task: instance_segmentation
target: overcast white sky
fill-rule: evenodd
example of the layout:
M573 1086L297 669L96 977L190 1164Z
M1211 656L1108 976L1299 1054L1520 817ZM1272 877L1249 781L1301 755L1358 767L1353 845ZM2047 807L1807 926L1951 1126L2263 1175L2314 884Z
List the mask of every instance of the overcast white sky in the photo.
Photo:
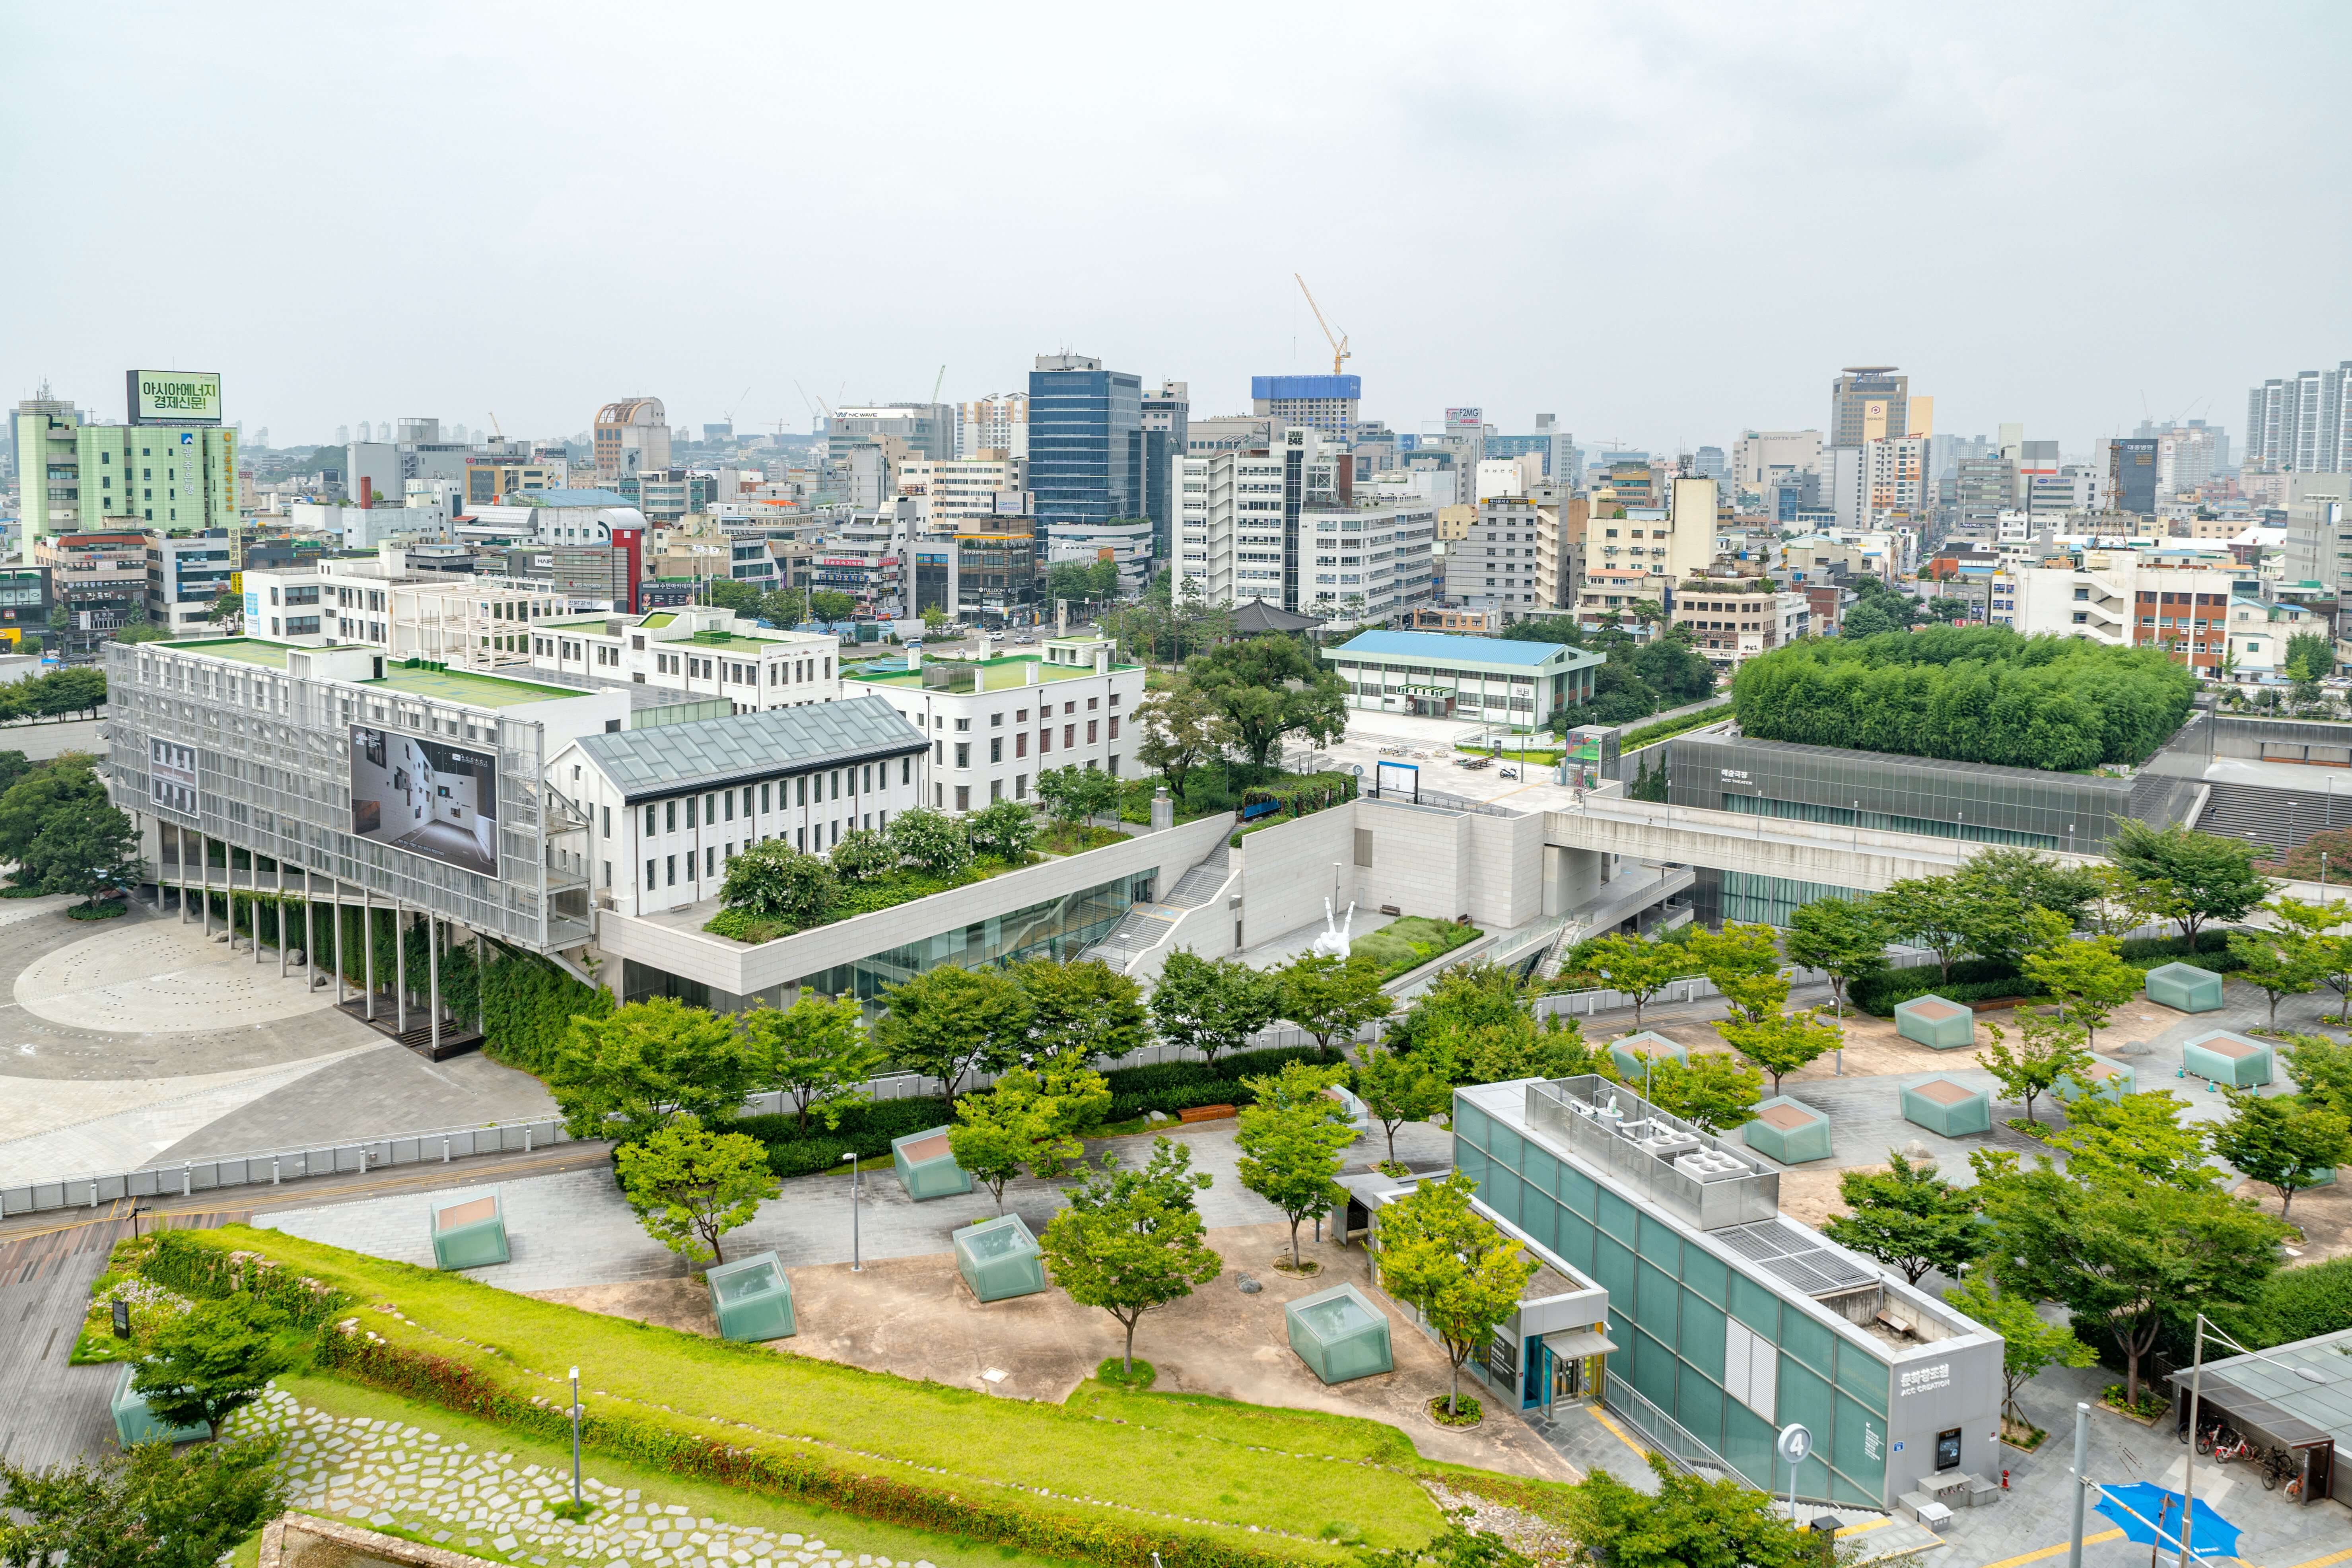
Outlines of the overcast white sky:
M2251 382L2352 358L2352 150L2344 101L2352 6L2335 5L1556 4L1528 6L501 5L108 5L100 26L83 6L0 4L1 281L0 392L12 401L39 382L116 418L128 367L220 370L230 416L283 445L331 438L334 425L416 413L541 437L580 431L608 397L659 395L675 423L809 424L801 393L876 401L964 396L1024 386L1032 354L1065 345L1146 377L1188 380L1195 415L1245 409L1249 374L1329 367L1294 270L1351 337L1367 413L1409 429L1467 403L1508 432L1555 411L1585 445L1727 446L1741 427L1820 426L1839 365L1891 362L1937 399L1937 428L1973 434L2011 419L2074 450L2150 413L2207 415L2237 432Z

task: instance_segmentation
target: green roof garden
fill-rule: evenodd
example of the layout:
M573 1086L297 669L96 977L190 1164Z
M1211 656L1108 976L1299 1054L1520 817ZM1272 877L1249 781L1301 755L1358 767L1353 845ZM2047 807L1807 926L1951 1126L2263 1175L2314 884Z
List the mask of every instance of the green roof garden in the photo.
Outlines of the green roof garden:
M639 624L645 628L656 628L667 626L676 619L675 614L668 612L655 612L646 614Z
M1008 689L1032 683L1024 667L1034 666L1038 672L1034 683L1040 685L1097 673L1092 665L1058 665L1033 656L1013 655L983 660L930 660L919 668L870 672L861 669L844 669L845 678L866 683L897 688L919 689L924 685L924 670L930 668L974 671L974 689L984 692ZM1118 663L1112 668L1121 669L1136 667Z
M678 639L666 646L688 646L696 647L754 653L771 650L782 643L783 638L763 637L725 632L707 631L694 634L684 639Z
M384 679L356 683L414 696L483 708L500 709L592 695L585 691L466 671L388 664Z
M199 651L212 657L240 663L285 670L291 645L242 637L225 638L173 641L163 645L176 650Z

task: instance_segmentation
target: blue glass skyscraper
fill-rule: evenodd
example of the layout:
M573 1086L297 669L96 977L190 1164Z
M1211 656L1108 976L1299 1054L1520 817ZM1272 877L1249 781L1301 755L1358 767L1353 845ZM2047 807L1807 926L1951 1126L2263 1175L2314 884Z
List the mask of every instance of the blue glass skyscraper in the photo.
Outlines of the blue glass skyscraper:
M1028 479L1036 522L1050 542L1058 527L1145 516L1141 379L1137 374L1106 371L1097 358L1073 354L1038 355L1029 381Z

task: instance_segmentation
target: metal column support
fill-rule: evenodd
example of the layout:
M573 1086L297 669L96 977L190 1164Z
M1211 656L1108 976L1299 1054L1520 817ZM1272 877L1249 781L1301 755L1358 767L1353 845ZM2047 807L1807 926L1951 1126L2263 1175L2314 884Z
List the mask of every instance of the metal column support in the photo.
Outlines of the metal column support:
M203 836L198 834L198 847L200 883L200 900L202 910L203 936L208 940L210 932L209 873L208 847Z
M277 916L279 978L287 978L289 968L289 941L287 921L287 906L285 897L285 868L283 859L281 856L276 858Z
M335 1004L340 1008L344 1003L344 971L341 935L340 882L331 882L331 910L332 924L332 957L335 977Z
M402 928L402 914L399 901L395 896L393 905L393 932L394 938L395 1017L396 1032L404 1037L406 1026L406 998L404 967L404 932Z
M372 1024L375 1020L377 987L373 961L372 891L363 881L362 889L363 986L365 1019Z
M437 1060L441 1040L441 1000L438 981L439 925L428 910L425 914L425 927L427 938L429 1045L432 1055Z

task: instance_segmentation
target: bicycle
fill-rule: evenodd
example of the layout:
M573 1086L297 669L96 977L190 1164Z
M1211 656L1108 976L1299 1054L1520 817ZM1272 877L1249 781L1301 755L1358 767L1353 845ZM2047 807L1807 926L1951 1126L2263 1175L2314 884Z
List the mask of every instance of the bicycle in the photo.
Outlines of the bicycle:
M2298 1477L2301 1467L2297 1458L2292 1450L2282 1447L2270 1450L2263 1458L2263 1485L2265 1490L2276 1490L2282 1480Z

